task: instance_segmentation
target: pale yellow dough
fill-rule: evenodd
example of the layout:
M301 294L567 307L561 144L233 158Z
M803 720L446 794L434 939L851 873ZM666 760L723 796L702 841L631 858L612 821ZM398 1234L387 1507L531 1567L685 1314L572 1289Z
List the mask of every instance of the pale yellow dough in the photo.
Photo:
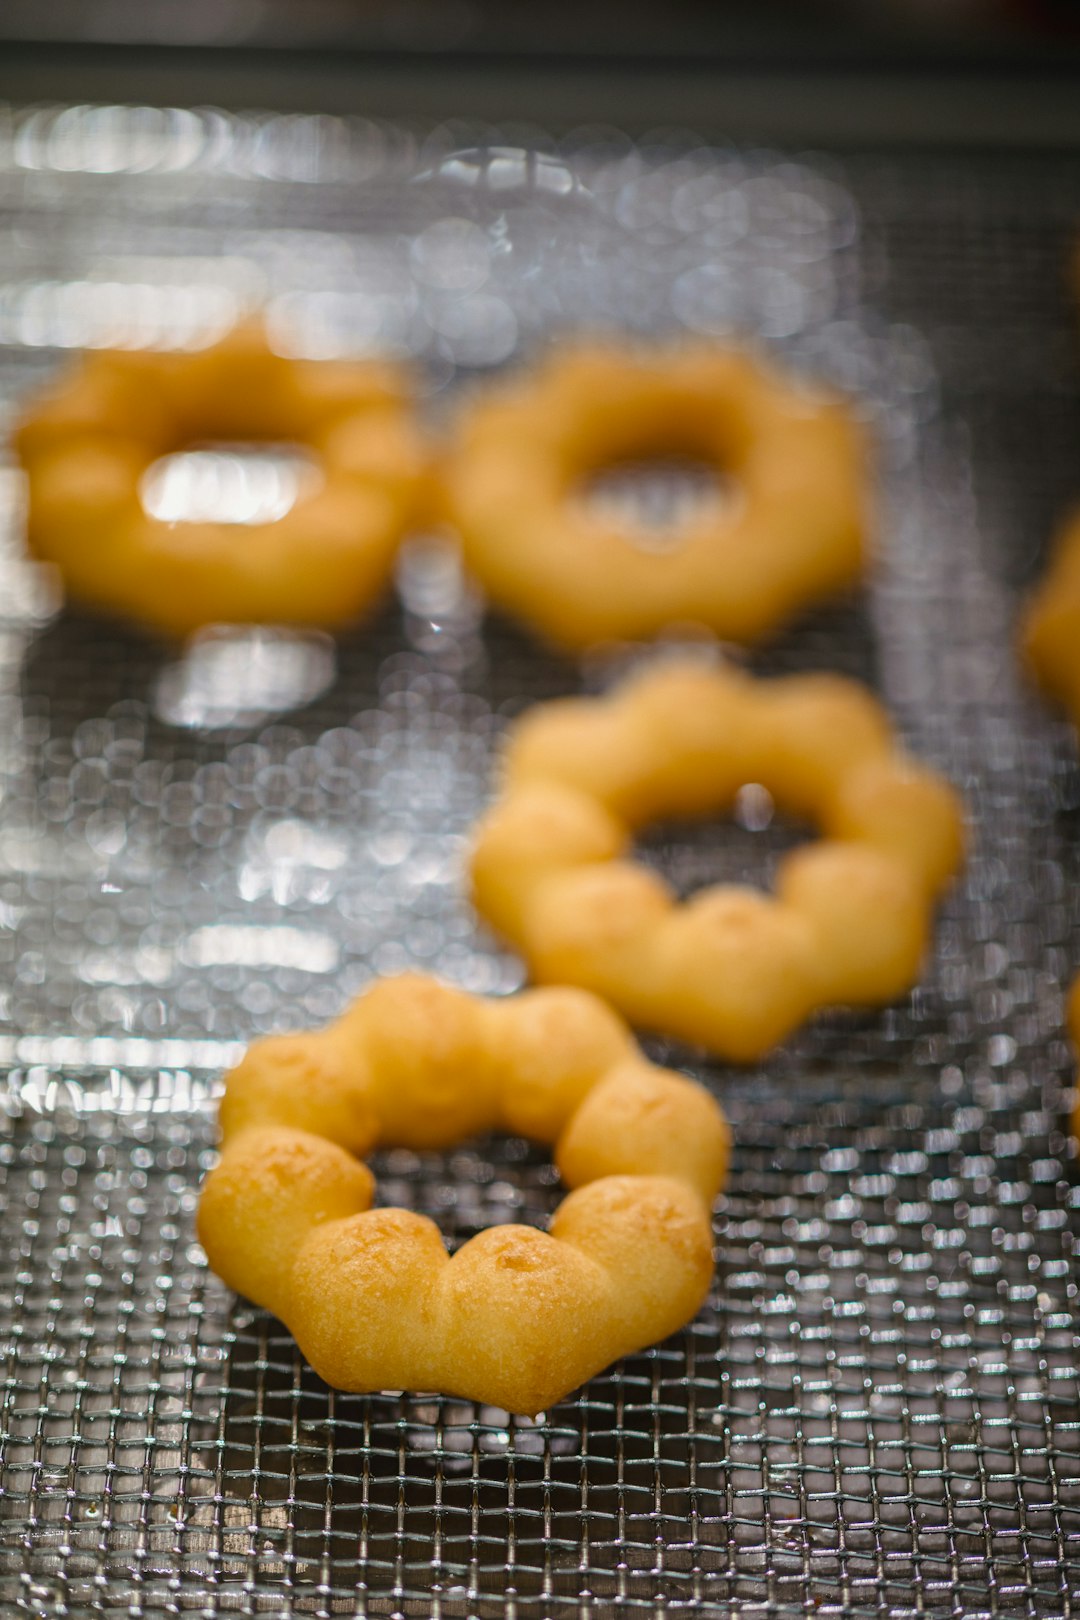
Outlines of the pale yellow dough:
M501 387L485 389L465 411L443 478L446 514L462 535L466 561L496 605L525 621L556 646L572 652L604 640L650 638L672 622L698 621L725 639L750 642L772 633L805 606L855 585L864 570L869 505L866 449L853 415L843 402L802 384L749 353L707 344L635 349L612 343L568 343ZM635 544L624 520L595 514L578 496L589 476L622 461L675 454L711 462L730 486L730 499L686 521L674 547L656 551Z
M228 1076L220 1113L222 1159L203 1184L197 1227L211 1266L230 1286L283 1319L316 1370L330 1383L353 1392L400 1388L441 1391L530 1415L546 1409L611 1362L672 1333L698 1312L713 1278L710 1207L726 1176L730 1135L721 1109L704 1087L647 1062L618 1016L591 995L573 988L537 990L507 1000L478 999L414 974L378 982L328 1028L258 1041ZM489 1131L506 1131L550 1145L569 1194L546 1232L520 1225L493 1226L449 1256L433 1221L403 1209L372 1208L373 1179L359 1158L378 1145L436 1150Z
M530 709L512 728L505 749L499 796L475 832L471 861L474 900L480 913L523 954L536 981L579 985L601 996L633 1023L678 1036L738 1062L755 1059L821 1007L891 1002L916 982L928 940L933 902L958 869L964 852L961 806L949 784L899 749L884 711L868 691L852 681L824 674L759 681L733 668L678 659L654 664L601 699L563 699ZM780 809L816 822L823 839L797 848L779 864L775 896L737 885L706 888L680 904L664 880L631 859L632 832L652 819L723 812L746 783L764 784Z

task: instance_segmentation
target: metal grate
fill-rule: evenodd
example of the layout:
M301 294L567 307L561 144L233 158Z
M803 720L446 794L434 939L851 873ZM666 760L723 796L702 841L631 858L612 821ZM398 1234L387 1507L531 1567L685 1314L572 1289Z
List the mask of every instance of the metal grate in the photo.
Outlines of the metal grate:
M1022 689L1009 652L1013 602L1075 473L1080 391L1061 265L1080 202L1076 172L1050 163L790 160L588 131L561 146L524 132L410 131L333 121L70 107L12 114L0 129L0 384L10 400L71 345L185 337L266 296L308 352L338 354L386 342L422 358L436 415L450 392L561 327L612 321L635 332L750 330L797 364L857 389L880 442L883 558L866 600L819 614L754 661L759 668L840 667L875 682L916 746L960 783L972 808L974 847L964 885L945 907L925 981L906 1003L871 1017L829 1016L750 1073L652 1044L717 1087L735 1123L739 1151L716 1220L718 1267L712 1299L685 1333L614 1368L536 1423L430 1396L336 1396L314 1378L276 1322L236 1301L208 1274L191 1229L197 1185L212 1144L211 1095L221 1069L254 1032L326 1017L373 974L415 964L482 991L513 989L520 971L477 927L460 892L460 856L504 718L527 702L578 687L580 674L482 613L444 546L418 541L379 620L335 646L327 637L217 631L182 655L53 607L48 580L18 560L18 484L7 474L9 528L0 577L0 1056L5 1065L1 1599L12 1613L551 1616L677 1612L1070 1616L1080 1597L1080 1407L1070 1060L1060 1033L1060 988L1080 956L1075 883L1080 782L1067 732ZM437 1158L388 1153L378 1166L382 1195L433 1213L453 1242L494 1220L545 1218L558 1195L549 1164L520 1143L500 1141ZM681 884L763 869L788 834L751 803L739 829L662 829L648 849ZM614 648L582 671L592 688L628 654Z

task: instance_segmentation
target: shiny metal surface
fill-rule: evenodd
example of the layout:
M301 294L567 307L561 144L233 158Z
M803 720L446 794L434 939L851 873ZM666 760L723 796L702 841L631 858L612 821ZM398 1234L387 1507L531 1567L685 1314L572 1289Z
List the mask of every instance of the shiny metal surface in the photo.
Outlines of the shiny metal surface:
M1060 1027L1060 991L1077 961L1077 772L1073 740L1025 689L1010 652L1013 605L1078 464L1080 379L1062 273L1080 182L1046 164L803 159L708 149L675 134L636 146L610 130L552 145L535 131L409 130L319 119L69 108L10 113L0 131L0 386L7 405L79 344L193 341L260 299L298 352L327 355L390 347L418 358L434 417L479 377L563 329L610 324L641 333L749 331L794 365L855 390L879 444L881 560L865 599L816 615L752 661L758 669L839 668L874 682L916 748L951 774L971 804L973 849L965 881L944 908L925 981L906 1003L876 1015L827 1017L749 1073L651 1043L715 1087L734 1120L739 1150L717 1217L717 1286L697 1322L665 1344L616 1367L535 1423L425 1395L340 1396L320 1385L279 1325L235 1299L208 1274L191 1225L219 1073L253 1033L325 1018L374 974L416 965L480 991L511 991L521 971L477 926L462 895L461 857L503 723L530 700L602 684L633 650L613 648L576 670L485 615L445 542L421 537L404 554L394 595L374 622L345 639L220 628L180 653L58 608L54 585L19 557L20 481L5 470L0 585L0 1057L4 1066L0 1602L20 1614L576 1616L668 1613L1068 1616L1080 1595L1080 1422L1074 1149L1063 1128L1073 1075ZM559 1196L550 1165L524 1144L503 1141L436 1156L382 1155L379 1192L433 1214L453 1242L497 1219L543 1219ZM731 827L658 830L647 850L683 887L735 873L760 878L791 833L749 787Z

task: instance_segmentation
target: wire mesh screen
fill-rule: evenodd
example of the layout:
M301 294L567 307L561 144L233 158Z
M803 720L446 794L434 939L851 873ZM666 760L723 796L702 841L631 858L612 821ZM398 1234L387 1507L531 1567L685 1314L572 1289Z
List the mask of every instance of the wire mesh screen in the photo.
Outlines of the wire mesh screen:
M1069 1616L1080 1594L1080 1411L1070 1059L1061 1034L1061 990L1080 954L1075 886L1080 778L1070 735L1025 689L1011 657L1011 617L1079 464L1080 374L1062 268L1080 208L1080 178L1052 164L802 159L716 150L675 135L639 144L595 129L558 144L529 131L413 133L339 121L71 108L12 113L0 130L0 383L8 403L78 345L189 341L259 300L300 352L337 356L385 346L417 357L433 418L479 378L563 330L612 324L637 334L752 334L789 363L854 390L878 444L880 561L864 597L814 615L750 661L759 669L837 668L873 682L915 749L945 769L968 798L973 848L920 986L905 1003L868 1015L828 1015L748 1072L654 1041L649 1049L712 1085L734 1121L738 1151L716 1219L716 1285L696 1322L667 1342L621 1363L535 1421L427 1394L336 1395L305 1366L284 1330L209 1276L192 1230L197 1185L213 1150L212 1097L222 1070L253 1034L325 1019L374 975L416 965L480 992L510 992L522 971L477 924L463 896L462 853L506 718L537 698L603 685L634 650L608 649L577 669L486 614L445 541L417 538L380 615L348 637L217 628L180 651L62 610L50 579L20 559L21 486L6 472L0 639L0 1052L5 1067L1 1596L8 1612L514 1616L695 1612ZM440 1156L387 1152L376 1163L381 1197L432 1214L453 1245L492 1221L544 1221L560 1194L550 1163L525 1143L496 1140ZM756 794L730 826L657 829L644 850L683 890L730 875L762 880L793 835Z

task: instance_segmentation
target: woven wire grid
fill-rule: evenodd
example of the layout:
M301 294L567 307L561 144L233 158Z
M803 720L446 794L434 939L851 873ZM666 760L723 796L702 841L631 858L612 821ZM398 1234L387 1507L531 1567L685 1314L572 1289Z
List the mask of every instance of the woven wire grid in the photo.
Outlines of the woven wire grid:
M0 1597L11 1612L503 1616L694 1612L1070 1616L1080 1594L1080 1419L1070 1058L1061 1034L1061 989L1080 953L1073 881L1080 783L1069 733L1024 688L1009 650L1014 605L1075 475L1080 389L1062 268L1080 202L1077 174L1048 162L787 159L591 130L560 143L529 130L417 132L346 121L122 109L38 108L0 122L0 386L8 402L80 344L189 340L260 300L308 354L393 347L421 361L431 410L558 329L604 324L643 334L743 332L857 393L879 445L881 558L864 597L813 615L750 662L758 669L842 668L880 689L914 748L950 773L971 807L972 851L964 881L940 912L934 958L910 999L879 1014L825 1016L748 1072L654 1040L648 1048L713 1086L733 1119L738 1151L716 1218L717 1282L697 1320L664 1344L623 1361L536 1421L431 1395L344 1396L325 1388L277 1322L232 1297L207 1270L191 1224L200 1176L213 1156L212 1097L222 1069L253 1034L326 1018L375 974L416 965L477 991L508 992L522 975L471 916L461 888L461 854L505 719L536 698L603 685L635 650L611 648L576 670L484 612L445 544L413 542L382 614L348 638L216 630L182 653L64 610L48 577L21 560L19 479L7 472L0 614L0 1052L4 1067ZM381 1154L379 1196L431 1213L453 1245L494 1220L544 1221L559 1196L552 1166L527 1144L496 1140L440 1155ZM659 829L645 850L683 889L726 876L763 877L791 836L757 796L735 826Z

